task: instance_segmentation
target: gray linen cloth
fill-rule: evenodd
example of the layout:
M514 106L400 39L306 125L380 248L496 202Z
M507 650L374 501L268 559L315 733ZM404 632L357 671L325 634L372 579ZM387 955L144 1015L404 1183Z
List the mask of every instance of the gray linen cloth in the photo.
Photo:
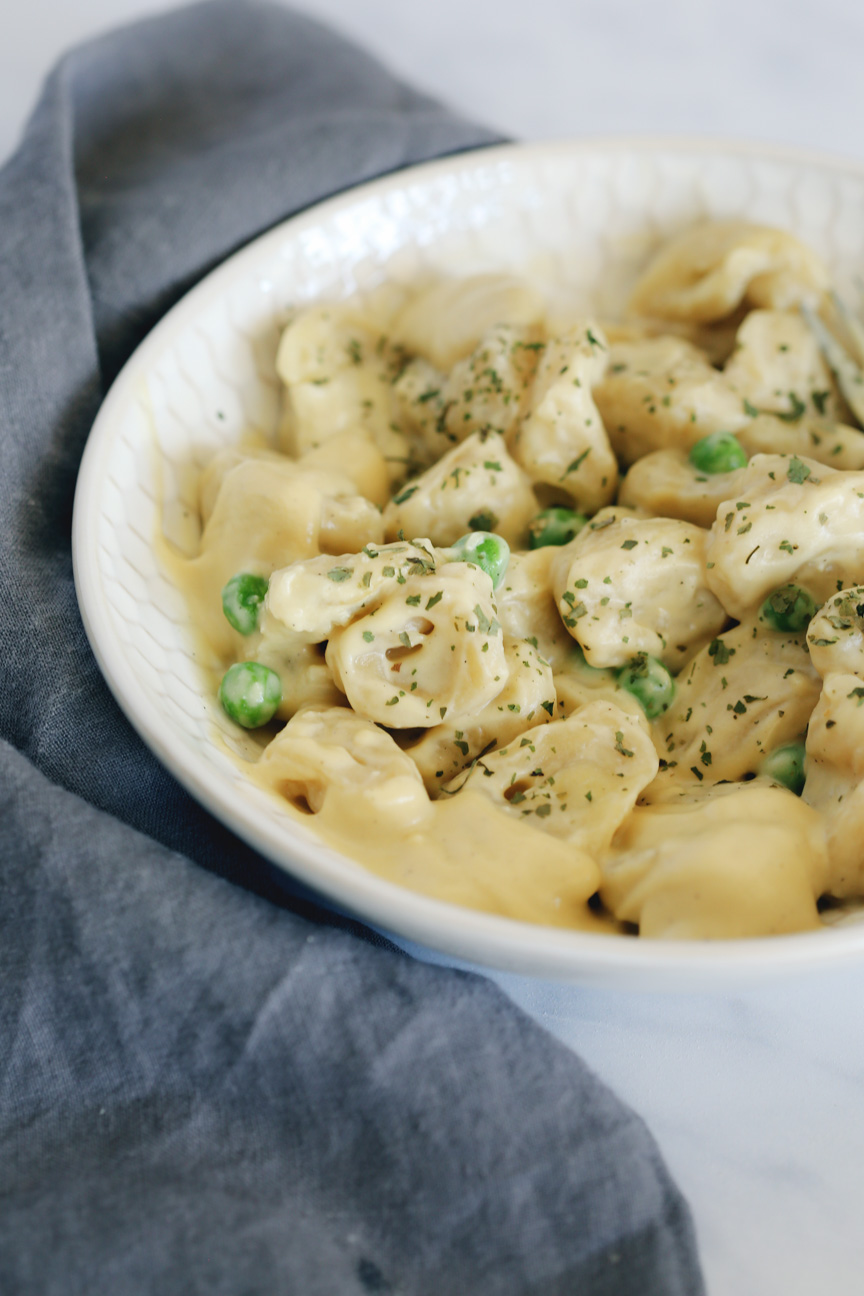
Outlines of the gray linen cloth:
M643 1124L570 1055L483 979L417 963L277 881L271 869L191 800L142 745L104 687L78 617L71 572L70 523L76 467L100 398L126 356L170 304L226 254L274 222L348 185L425 158L489 142L492 137L396 81L362 52L305 18L272 5L216 0L107 36L66 57L49 79L19 150L0 175L0 1291L12 1293L251 1293L348 1294L672 1296L702 1292L689 1213Z

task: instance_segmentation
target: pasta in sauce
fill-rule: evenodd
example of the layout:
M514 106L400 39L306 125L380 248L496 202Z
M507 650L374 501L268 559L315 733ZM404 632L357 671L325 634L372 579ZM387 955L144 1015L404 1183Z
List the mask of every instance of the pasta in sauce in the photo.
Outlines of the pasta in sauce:
M260 739L249 773L321 834L373 871L432 896L534 922L655 937L730 938L817 929L823 904L864 895L864 434L858 429L800 307L828 311L828 276L815 254L786 232L730 221L698 226L664 246L634 288L627 321L548 323L545 300L528 284L508 275L478 276L301 310L284 331L276 362L286 398L279 450L251 444L221 452L201 477L202 544L196 559L175 562L228 714Z

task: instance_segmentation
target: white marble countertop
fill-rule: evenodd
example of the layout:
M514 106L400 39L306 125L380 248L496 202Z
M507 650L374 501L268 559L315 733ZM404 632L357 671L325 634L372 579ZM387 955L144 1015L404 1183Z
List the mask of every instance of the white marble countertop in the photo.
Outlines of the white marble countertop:
M864 1101L864 1037L861 1030L864 971L853 974L826 974L744 994L706 996L627 994L549 985L510 975L497 978L512 998L576 1051L647 1121L693 1211L709 1296L860 1296L864 1289Z
M648 1122L693 1210L710 1296L860 1296L864 1289L864 967L854 973L826 974L724 996L642 995L555 985L509 974L496 978L515 1001L582 1056ZM421 7L399 0L308 0L300 6L341 26L413 81L473 116L518 138L595 134L703 134L777 141L864 158L864 7L850 0L658 0L647 6L635 0L535 0L528 6L513 0L443 0ZM47 68L63 47L118 22L170 6L161 0L31 0L6 6L0 50L0 161L10 151Z

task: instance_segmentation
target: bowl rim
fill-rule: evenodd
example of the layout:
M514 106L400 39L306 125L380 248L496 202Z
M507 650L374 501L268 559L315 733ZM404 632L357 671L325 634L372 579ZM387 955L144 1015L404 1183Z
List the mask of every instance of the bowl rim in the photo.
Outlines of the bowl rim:
M700 990L835 967L864 955L864 925L725 941L637 939L530 923L438 900L389 881L301 832L287 840L275 824L256 820L251 801L222 801L218 778L204 777L192 749L165 739L152 706L137 687L134 672L104 605L101 570L97 561L99 510L107 453L122 408L172 334L180 331L212 300L221 296L232 279L276 254L283 243L369 199L381 198L410 184L432 182L439 176L527 159L549 162L597 152L733 155L819 168L864 179L864 164L854 158L762 142L709 137L614 135L485 146L403 168L334 195L272 226L220 262L164 314L124 364L104 398L87 439L76 483L72 530L73 573L81 618L99 668L121 710L158 759L201 804L276 866L325 898L327 903L384 932L465 962L559 980L617 982L630 988Z

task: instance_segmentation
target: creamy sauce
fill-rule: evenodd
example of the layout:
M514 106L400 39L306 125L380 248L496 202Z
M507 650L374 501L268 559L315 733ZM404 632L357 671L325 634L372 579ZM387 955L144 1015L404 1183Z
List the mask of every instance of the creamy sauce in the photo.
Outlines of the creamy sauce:
M345 792L335 794L315 818L315 829L323 839L383 878L440 900L529 922L590 931L618 931L622 925L591 910L584 901L585 877L593 874L593 863L566 843L547 838L517 822L477 793L466 791L455 798L430 804L430 817L412 830L398 830L383 816L370 816L367 800Z
M864 602L832 592L861 578L864 477L855 455L831 459L825 429L844 447L861 434L840 425L846 407L795 307L819 302L827 280L814 256L785 234L744 225L711 227L665 250L635 294L651 326L632 325L612 344L592 321L569 322L551 336L537 294L510 278L494 275L381 299L365 316L361 304L308 310L286 330L277 363L287 391L281 453L253 446L220 454L201 479L202 544L197 557L182 557L160 536L158 554L188 601L208 690L234 662L257 661L280 674L284 694L274 721L255 733L239 732L232 756L305 828L382 878L437 899L541 925L654 937L721 939L817 929L819 897L855 898L864 888L859 704L864 695ZM258 630L244 637L222 615L221 590L238 571L266 577L270 587ZM650 722L617 673L646 656L675 677L674 700ZM810 634L765 623L763 599L792 581L825 605ZM758 452L748 465L708 476L692 466L689 449L715 431L735 431ZM585 511L593 520L559 548L526 552L531 516L549 503ZM514 552L502 585L448 548L467 531L505 534ZM779 784L768 758L785 745L802 741L812 716L804 799ZM735 311L745 319L725 371L714 368L710 330L728 333ZM848 632L832 657L829 642L839 615L849 617ZM618 468L636 463L617 498ZM814 393L812 412L791 384Z

